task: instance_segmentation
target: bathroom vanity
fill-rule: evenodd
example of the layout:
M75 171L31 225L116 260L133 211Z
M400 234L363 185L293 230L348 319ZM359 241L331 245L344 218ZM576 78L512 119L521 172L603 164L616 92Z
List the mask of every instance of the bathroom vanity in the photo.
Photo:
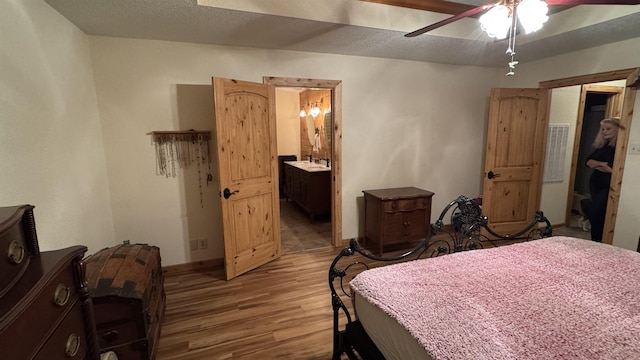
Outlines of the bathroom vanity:
M285 181L283 191L285 197L292 200L309 215L311 221L313 222L316 216L330 214L331 212L331 168L325 164L306 161L284 161L284 171Z

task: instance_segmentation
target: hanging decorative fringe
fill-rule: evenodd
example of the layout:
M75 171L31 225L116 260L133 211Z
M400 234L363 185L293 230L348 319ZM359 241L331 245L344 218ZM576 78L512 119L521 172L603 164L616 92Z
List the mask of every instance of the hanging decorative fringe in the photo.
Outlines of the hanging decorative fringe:
M197 165L201 207L204 207L204 196L202 186L202 179L201 164L207 164L208 170L206 181L208 186L209 181L212 181L212 176L210 170L210 157L209 146L210 132L206 132L190 130L191 131L155 131L146 134L152 136L152 143L155 147L156 167L156 175L161 175L167 178L172 177L176 177L176 168L187 168L194 164Z
M168 178L176 176L176 168L187 168L194 164L210 164L209 144L210 132L187 131L183 132L161 131L154 131L147 134L152 136L152 142L155 147L156 163L156 174L164 176Z

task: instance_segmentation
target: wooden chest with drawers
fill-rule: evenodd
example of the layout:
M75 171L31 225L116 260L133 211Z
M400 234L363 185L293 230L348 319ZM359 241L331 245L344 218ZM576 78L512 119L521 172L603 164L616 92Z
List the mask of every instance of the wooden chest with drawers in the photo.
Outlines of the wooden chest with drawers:
M122 245L104 249L86 259L88 283L94 309L100 352L113 351L121 359L154 360L160 333L160 326L166 304L159 247L142 244Z
M413 187L370 190L363 191L365 204L365 243L368 247L372 242L376 247L377 253L382 254L385 246L396 244L404 244L416 240L424 238L429 234L430 228L431 207L433 192Z
M87 248L83 246L74 246L59 250L40 252L35 225L32 205L17 206L0 208L0 245L3 259L0 259L0 355L1 359L43 359L52 360L85 359L98 360L98 355L91 302L85 280L84 264L82 260Z

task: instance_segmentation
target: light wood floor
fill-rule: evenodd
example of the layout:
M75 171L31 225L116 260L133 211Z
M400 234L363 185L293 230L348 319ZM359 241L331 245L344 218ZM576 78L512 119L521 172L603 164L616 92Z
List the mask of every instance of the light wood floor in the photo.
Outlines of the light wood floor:
M302 359L307 360L331 358L332 346L332 316L331 299L328 284L328 267L341 248L326 247L318 249L285 254L280 258L230 281L224 281L223 269L165 275L165 290L167 294L166 312L163 321L156 360L225 359ZM371 268L380 264L371 262ZM351 306L345 299L345 305Z
M340 249L324 248L302 252L285 254L281 258L230 281L223 280L222 270L179 274L165 277L165 288L167 295L167 305L162 327L156 360L182 359L330 359L332 350L332 317L331 300L328 284L328 269L333 259Z

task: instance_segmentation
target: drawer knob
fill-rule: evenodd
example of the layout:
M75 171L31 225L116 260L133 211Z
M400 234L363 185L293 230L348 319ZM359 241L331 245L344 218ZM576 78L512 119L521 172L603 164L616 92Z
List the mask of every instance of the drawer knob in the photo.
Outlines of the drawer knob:
M66 284L60 283L56 288L54 295L54 302L59 306L64 306L68 301L70 297L70 288L65 285Z
M80 336L73 333L69 335L69 336L66 343L66 355L69 359L70 358L74 357L78 352L80 348L81 343L80 338Z
M8 252L7 257L8 255L9 260L15 264L20 264L24 259L25 251L23 246L16 241L15 240L10 243Z

